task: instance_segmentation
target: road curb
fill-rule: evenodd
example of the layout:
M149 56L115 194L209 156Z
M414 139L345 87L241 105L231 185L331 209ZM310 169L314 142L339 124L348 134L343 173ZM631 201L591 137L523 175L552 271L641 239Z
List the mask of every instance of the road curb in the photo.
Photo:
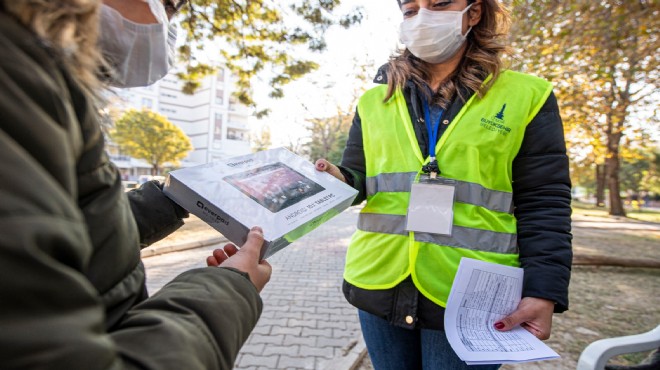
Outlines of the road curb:
M219 243L228 242L228 239L224 237L215 237L206 239L180 243L160 246L147 247L140 252L142 258L146 258L173 252L181 251L185 250L198 248Z

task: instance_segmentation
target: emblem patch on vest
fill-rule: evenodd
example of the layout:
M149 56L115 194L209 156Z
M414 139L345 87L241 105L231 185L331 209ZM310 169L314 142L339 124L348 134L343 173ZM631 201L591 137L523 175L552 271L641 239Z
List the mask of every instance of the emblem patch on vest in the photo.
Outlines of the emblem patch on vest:
M505 124L505 114L506 104L503 104L500 110L490 118L482 117L480 122L480 126L490 131L495 132L503 136L507 136L512 129Z

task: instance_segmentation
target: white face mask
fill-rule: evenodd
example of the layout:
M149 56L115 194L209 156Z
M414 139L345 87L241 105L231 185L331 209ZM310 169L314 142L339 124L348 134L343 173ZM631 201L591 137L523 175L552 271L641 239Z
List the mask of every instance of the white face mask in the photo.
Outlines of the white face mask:
M462 32L463 14L473 5L471 4L462 11L434 11L424 8L420 8L415 16L404 20L401 24L400 29L400 40L413 55L429 63L434 64L445 62L453 56L463 44L471 28L463 36Z
M163 4L160 0L147 0L154 16L159 23L153 24L139 24L126 19L117 10L102 4L101 13L99 41L103 54L113 68L111 79L111 84L118 87L134 87L151 85L166 75L174 63L176 36L176 27L169 24Z

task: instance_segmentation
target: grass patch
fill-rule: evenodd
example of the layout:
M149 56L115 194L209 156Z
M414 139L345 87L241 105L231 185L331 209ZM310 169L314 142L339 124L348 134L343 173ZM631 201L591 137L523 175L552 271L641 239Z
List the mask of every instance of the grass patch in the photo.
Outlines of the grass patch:
M597 207L593 204L576 201L572 202L573 213L584 216L601 217L607 218L611 217L607 208ZM641 210L626 209L627 217L631 219L648 222L660 223L660 211L645 209L639 209Z
M627 213L627 217L642 221L657 223L660 223L660 212L652 210L644 210L640 211L630 211Z
M638 352L616 356L610 359L609 363L612 364L627 366L636 365L641 363L654 351L647 351L643 352Z

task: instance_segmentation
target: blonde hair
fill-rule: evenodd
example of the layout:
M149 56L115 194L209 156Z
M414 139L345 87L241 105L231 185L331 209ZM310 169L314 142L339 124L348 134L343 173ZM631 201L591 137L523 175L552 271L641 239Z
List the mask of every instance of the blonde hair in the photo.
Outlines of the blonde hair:
M86 91L95 94L101 86L98 76L101 67L105 65L101 54L97 48L100 0L0 0L0 5L6 12L33 32L47 44L57 51L62 59L63 64Z
M467 47L458 67L446 80L442 82L437 92L435 103L446 109L455 93L464 103L470 96L464 96L463 87L472 92L476 92L481 98L497 78L502 67L501 55L509 50L506 44L506 38L510 23L509 11L497 0L482 0L481 5L482 9L480 22L472 28L467 38ZM396 88L403 88L409 79L416 84L424 94L428 95L425 81L430 81L431 71L427 63L413 56L409 50L405 49L391 57L388 66L388 90L385 101L390 99ZM494 77L486 84L482 84L490 73ZM432 96L426 96L429 100Z

